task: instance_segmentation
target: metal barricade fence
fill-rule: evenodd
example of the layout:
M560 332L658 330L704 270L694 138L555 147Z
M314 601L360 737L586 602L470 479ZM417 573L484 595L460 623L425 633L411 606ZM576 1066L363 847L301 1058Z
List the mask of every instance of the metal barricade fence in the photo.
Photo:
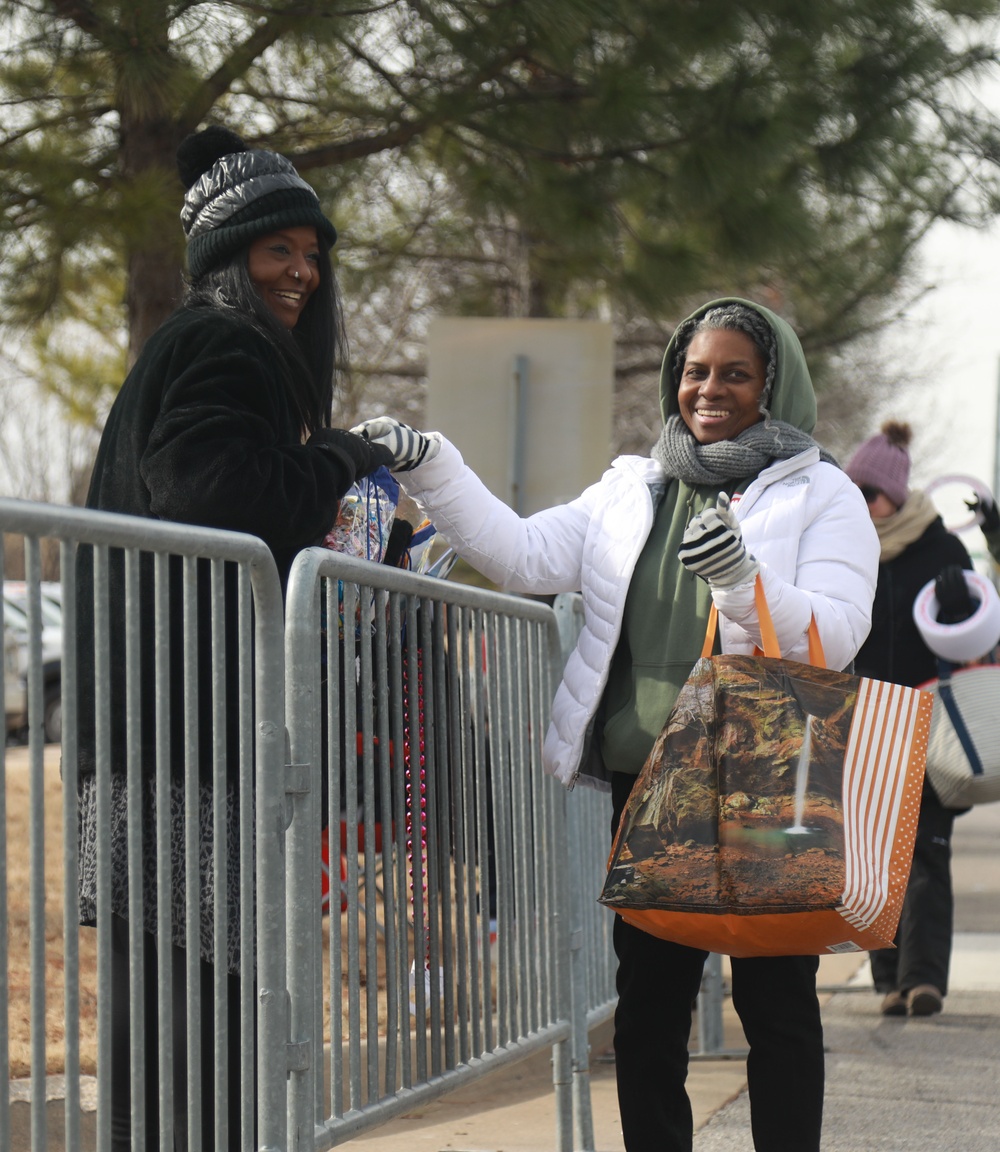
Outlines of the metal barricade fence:
M289 728L302 779L288 833L290 984L294 1039L306 1046L300 1067L293 1069L289 1105L302 1148L328 1148L441 1092L545 1046L553 1046L558 1148L572 1148L566 794L541 771L541 751L559 650L553 615L546 605L365 563L320 549L298 556L290 576L286 616ZM318 867L324 828L328 848L330 912L323 920Z
M96 1147L111 1147L112 1022L129 1021L129 1067L113 1069L130 1086L133 1147L171 1146L175 1092L185 1096L188 1148L284 1147L289 1028L285 976L285 879L283 867L285 760L281 587L270 551L255 537L62 507L0 499L0 529L23 548L28 603L27 848L8 843L7 752L0 787L0 1058L10 1080L11 945L21 954L26 935L30 951L30 1148L46 1149L46 1071L61 1032L64 1036L65 1147L81 1148L81 1010L86 1003L96 1032L96 1050L85 1057L96 1073ZM40 595L42 542L58 542L63 618L61 756L44 749ZM10 1095L0 1092L0 1148L12 1148ZM95 920L96 944L78 929L81 902ZM226 1037L255 1035L260 1059L249 1042L227 1058ZM61 986L62 1011L50 1014L48 979ZM61 805L62 843L45 840ZM228 973L255 971L257 981L242 979L234 996ZM171 851L173 821L183 825L183 851ZM97 958L81 979L81 941ZM78 709L78 692L93 680L93 700ZM50 921L46 908L63 904L62 923ZM199 860L206 842L227 846ZM172 949L197 937L201 948ZM184 876L200 875L200 884L183 884ZM49 964L61 938L63 955Z
M582 788L569 795L540 771L540 747L562 658L555 614L546 605L365 564L319 549L301 554L289 585L286 613L271 553L256 537L68 508L0 499L0 529L23 548L28 602L27 749L23 752L28 845L10 872L7 756L0 784L0 1050L11 1078L10 1012L25 996L11 976L12 951L27 952L30 1052L15 1057L30 1076L30 1148L46 1149L46 1070L64 1060L66 1148L92 1146L81 1138L81 1084L96 1090L96 1148L111 1146L112 1001L127 1002L134 1148L168 1145L175 1093L184 1097L189 1148L328 1148L434 1095L551 1045L558 1149L592 1148L586 1031L614 1007L609 912L596 904L607 846L609 797ZM63 603L62 743L45 749L40 616L41 545L57 542ZM82 854L97 928L80 930L79 825L89 820L92 834ZM10 1097L0 1095L0 1147L12 1147ZM96 697L79 709L81 670L93 666ZM78 570L93 564L93 591L78 599ZM93 1048L81 1053L81 1011L92 1026ZM196 950L170 947L200 935L209 983ZM233 992L228 973L256 972ZM182 875L199 873L203 900ZM63 819L59 841L51 840L54 815ZM184 866L170 854L175 832ZM204 856L205 841L228 846Z

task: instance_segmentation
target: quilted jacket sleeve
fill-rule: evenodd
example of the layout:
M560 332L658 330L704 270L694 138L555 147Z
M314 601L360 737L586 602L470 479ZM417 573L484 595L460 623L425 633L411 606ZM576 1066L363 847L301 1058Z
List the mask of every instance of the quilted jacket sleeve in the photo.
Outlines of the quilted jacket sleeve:
M768 498L762 498L742 523L747 545L761 563L761 576L783 657L806 661L808 656L808 629L810 617L815 617L829 668L842 669L851 663L870 631L880 552L878 537L859 491L843 472L831 465L820 462L809 470L810 483L800 488L775 483ZM712 594L722 618L723 648L730 652L748 652L761 642L752 584Z
M495 496L464 462L458 449L445 438L438 456L413 472L396 475L405 491L422 506L439 530L463 558L503 589L540 595L579 590L586 537L592 517L596 485L575 500L523 518Z

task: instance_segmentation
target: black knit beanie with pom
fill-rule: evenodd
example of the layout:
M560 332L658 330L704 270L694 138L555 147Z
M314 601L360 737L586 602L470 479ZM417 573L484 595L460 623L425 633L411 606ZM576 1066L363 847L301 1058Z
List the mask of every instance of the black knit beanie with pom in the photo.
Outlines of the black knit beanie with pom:
M312 226L333 246L337 230L322 212L316 192L300 177L289 160L270 150L249 149L239 136L223 127L211 127L187 137L177 150L177 166L182 181L187 189L180 217L187 237L188 268L192 280L198 280L203 274L258 237L287 227Z

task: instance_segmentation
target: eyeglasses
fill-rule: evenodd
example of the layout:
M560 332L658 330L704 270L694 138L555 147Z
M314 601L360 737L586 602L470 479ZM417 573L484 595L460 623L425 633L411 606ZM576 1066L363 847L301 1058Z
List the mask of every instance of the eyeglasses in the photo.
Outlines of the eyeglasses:
M881 494L881 490L871 485L859 485L860 492L867 504L872 504Z

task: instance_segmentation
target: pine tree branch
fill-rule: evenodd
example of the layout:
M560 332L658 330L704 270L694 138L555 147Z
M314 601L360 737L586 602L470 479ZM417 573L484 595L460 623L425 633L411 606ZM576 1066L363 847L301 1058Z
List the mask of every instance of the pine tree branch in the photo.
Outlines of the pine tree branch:
M61 18L70 21L81 30L102 43L107 43L108 34L114 32L114 25L101 17L88 0L50 0L53 12Z
M215 105L264 53L310 16L309 10L301 13L296 5L289 9L277 12L272 8L267 9L269 16L264 22L256 26L250 35L236 47L196 89L179 113L177 120L182 136L194 131Z

